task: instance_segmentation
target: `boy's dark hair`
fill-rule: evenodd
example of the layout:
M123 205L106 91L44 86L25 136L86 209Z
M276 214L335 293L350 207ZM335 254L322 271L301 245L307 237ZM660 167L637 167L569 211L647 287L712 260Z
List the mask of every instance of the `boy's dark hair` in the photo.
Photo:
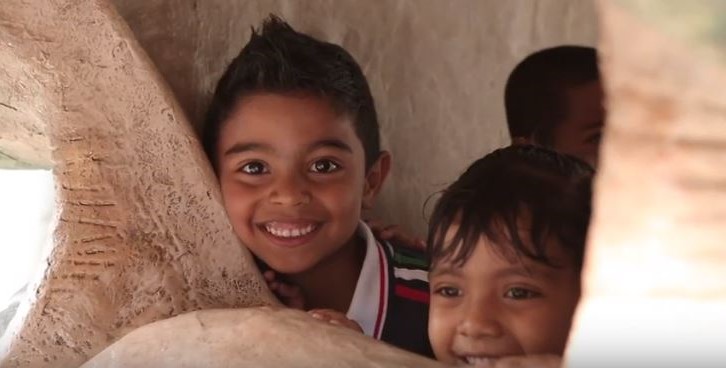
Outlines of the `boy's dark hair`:
M539 144L547 146L552 143L552 132L556 125L564 119L568 108L566 94L567 89L600 79L596 50L590 47L576 46L560 46L542 50L530 55L518 64L510 74L505 89L505 107L509 130L511 138L520 137L534 138Z
M253 30L249 41L228 67L218 83L206 115L202 136L202 144L216 171L218 158L216 152L221 126L242 98L248 95L261 92L282 93L310 93L329 99L335 109L342 114L348 114L353 121L355 130L364 147L367 169L380 155L380 143L378 121L373 99L366 79L360 67L349 53L338 45L320 41L310 36L298 32L278 17L271 15L262 23L261 30Z
M427 246L432 265L445 259L460 267L468 260L482 236L490 240L499 254L506 256L525 256L531 259L554 267L558 267L547 254L546 243L553 236L573 259L578 269L581 267L591 209L593 168L575 158L542 148L528 145L517 145L497 150L474 162L457 181L445 190L436 205L430 220ZM453 225L459 225L458 229L451 241L445 241L446 232ZM523 226L528 230L524 234L521 230Z

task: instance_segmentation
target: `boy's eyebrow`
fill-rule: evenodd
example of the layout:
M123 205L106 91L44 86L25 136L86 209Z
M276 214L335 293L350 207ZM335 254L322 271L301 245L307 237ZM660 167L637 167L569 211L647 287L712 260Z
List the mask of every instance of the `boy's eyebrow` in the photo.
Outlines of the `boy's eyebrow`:
M444 275L461 276L462 274L461 268L457 267L454 267L450 265L444 265L446 266L436 267L432 268L432 269L429 274L430 277L440 276Z
M272 151L272 147L268 145L260 143L252 142L241 142L235 144L224 152L224 156L235 154L242 153L249 151L263 151L270 152Z
M323 148L333 148L345 151L352 153L353 151L349 145L343 141L339 139L333 138L328 139L323 139L316 142L310 145L309 150L312 151L316 149Z

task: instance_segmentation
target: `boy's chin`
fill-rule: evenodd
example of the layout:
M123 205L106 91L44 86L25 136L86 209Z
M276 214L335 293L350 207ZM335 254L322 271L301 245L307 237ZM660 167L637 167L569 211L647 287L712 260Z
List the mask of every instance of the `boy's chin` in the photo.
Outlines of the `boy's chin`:
M273 263L265 262L271 270L278 274L290 275L294 275L301 274L310 269L311 267L310 265L297 262L289 262L291 263L281 262Z

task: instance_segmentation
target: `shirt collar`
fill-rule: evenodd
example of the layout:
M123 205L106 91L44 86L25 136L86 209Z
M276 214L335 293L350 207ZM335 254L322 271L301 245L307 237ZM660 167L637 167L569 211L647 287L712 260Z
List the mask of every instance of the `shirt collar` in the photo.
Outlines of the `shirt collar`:
M382 292L382 287L385 288L382 282L383 274L381 258L381 250L371 230L365 223L361 222L358 227L357 233L365 240L366 246L366 251L365 256L354 294L349 308L346 314L348 318L357 322L363 330L364 334L375 338L377 328L381 323L381 303L385 303L385 296Z

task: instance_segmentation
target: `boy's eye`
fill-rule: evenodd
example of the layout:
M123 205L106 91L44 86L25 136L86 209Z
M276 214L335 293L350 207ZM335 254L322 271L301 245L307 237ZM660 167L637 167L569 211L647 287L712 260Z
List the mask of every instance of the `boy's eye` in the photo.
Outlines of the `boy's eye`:
M598 133L592 134L585 139L586 143L595 144L599 144L601 140L602 136L602 133L600 132L596 132Z
M441 287L435 290L435 293L447 298L453 298L458 297L462 295L462 291L459 289L454 287L450 287L446 286L448 287Z
M541 293L531 290L519 287L513 287L508 289L505 293L504 297L506 298L518 300L536 298L541 296Z
M340 169L340 165L333 161L328 159L322 159L314 162L311 166L309 171L316 173L329 173L334 172Z
M254 175L258 175L268 173L269 171L265 164L261 162L257 161L253 161L255 162L250 162L244 165L240 168L241 171L247 174Z

